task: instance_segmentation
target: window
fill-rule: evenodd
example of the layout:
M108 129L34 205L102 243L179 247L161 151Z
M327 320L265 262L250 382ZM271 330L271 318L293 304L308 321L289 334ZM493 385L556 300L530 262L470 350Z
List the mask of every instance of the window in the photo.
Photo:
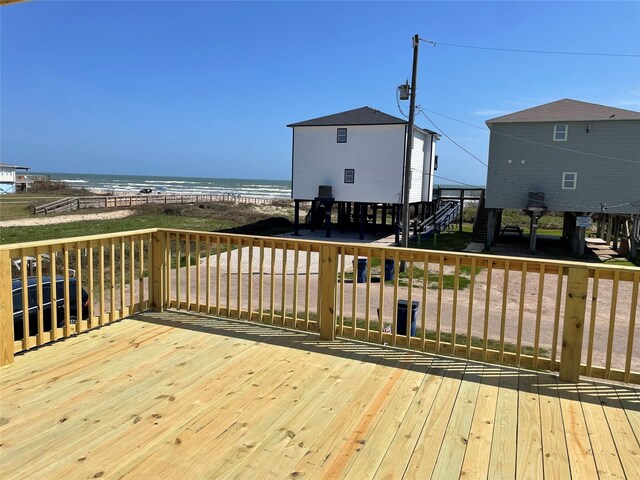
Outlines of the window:
M354 183L355 177L355 169L345 169L344 174L344 183Z
M337 143L347 143L347 128L338 128L337 131Z
M562 183L562 189L576 189L577 181L577 172L563 172Z
M566 141L568 136L568 125L564 124L554 125L554 129L553 140L556 141Z

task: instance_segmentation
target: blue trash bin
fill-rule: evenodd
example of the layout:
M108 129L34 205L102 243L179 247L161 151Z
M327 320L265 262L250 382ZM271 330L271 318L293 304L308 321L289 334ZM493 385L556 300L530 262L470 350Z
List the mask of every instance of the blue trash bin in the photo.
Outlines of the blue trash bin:
M397 335L406 335L407 331L407 312L408 302L405 300L398 300L397 305ZM411 336L416 336L416 324L417 310L419 305L419 301L412 301L411 322L410 330Z
M363 259L358 259L357 266L357 283L364 283L366 282L367 272L367 259L365 258Z
M393 281L395 277L395 263L394 259L385 259L384 274L385 281Z

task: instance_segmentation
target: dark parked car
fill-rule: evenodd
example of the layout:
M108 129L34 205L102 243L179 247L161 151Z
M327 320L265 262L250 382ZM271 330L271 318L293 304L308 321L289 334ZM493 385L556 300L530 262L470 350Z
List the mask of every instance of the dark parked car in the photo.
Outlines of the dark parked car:
M63 328L65 321L64 277L55 278L56 292L56 306L52 307L51 293L52 279L48 277L42 277L42 293L43 327L45 332L51 330L52 316L52 308L57 308L57 326ZM21 279L14 279L12 283L13 305L14 339L20 341L23 337L23 284ZM36 277L29 277L27 281L27 288L29 335L36 335L38 330L38 299L37 294L38 286ZM77 306L77 281L74 277L68 279L69 293L69 311L71 323L76 323L78 317ZM89 304L89 294L82 288L82 319L88 318Z
M139 191L140 194L151 194L153 191L153 189L149 188L144 188Z

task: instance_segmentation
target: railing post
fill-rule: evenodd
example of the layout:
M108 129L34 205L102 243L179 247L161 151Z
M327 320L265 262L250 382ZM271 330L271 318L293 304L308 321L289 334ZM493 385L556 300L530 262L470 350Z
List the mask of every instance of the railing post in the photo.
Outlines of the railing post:
M320 251L320 268L318 286L320 290L320 305L318 305L320 328L320 338L324 340L334 341L335 337L336 301L337 279L338 251L337 247L332 245L322 245Z
M150 302L154 311L161 312L164 310L163 282L165 265L165 249L166 247L165 236L163 232L155 232L152 234L151 257L151 279Z
M9 252L5 250L0 252L0 367L14 362L14 350L13 345L14 341L12 295L11 262Z
M567 289L565 305L563 333L559 377L561 381L573 383L577 383L579 379L586 306L589 273L587 268L580 268L572 267L568 269Z

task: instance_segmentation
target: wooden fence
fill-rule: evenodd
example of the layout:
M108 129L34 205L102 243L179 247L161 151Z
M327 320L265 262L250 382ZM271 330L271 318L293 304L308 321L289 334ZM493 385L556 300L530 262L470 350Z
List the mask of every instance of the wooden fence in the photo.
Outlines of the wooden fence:
M4 269L0 286L3 363L10 363L13 353L100 325L148 308L171 308L320 332L322 338L330 340L338 336L509 365L560 372L562 380L575 381L582 375L640 384L639 332L635 329L638 307L640 269L594 264L350 244L187 231L154 229L143 231L0 247L0 267ZM72 267L91 298L91 311L87 319L70 325L66 318L59 330L43 331L40 319L36 335L13 341L11 310L9 276L4 274L12 259L47 253L63 274ZM410 326L414 309L415 331ZM37 272L38 282L47 273Z
M191 194L180 195L176 194L150 194L144 195L101 196L71 197L59 200L43 205L34 208L34 214L58 212L79 209L102 208L120 208L151 204L180 204L222 202L258 205L270 205L277 201L289 201L289 199L283 198L251 197L246 197L233 195Z

